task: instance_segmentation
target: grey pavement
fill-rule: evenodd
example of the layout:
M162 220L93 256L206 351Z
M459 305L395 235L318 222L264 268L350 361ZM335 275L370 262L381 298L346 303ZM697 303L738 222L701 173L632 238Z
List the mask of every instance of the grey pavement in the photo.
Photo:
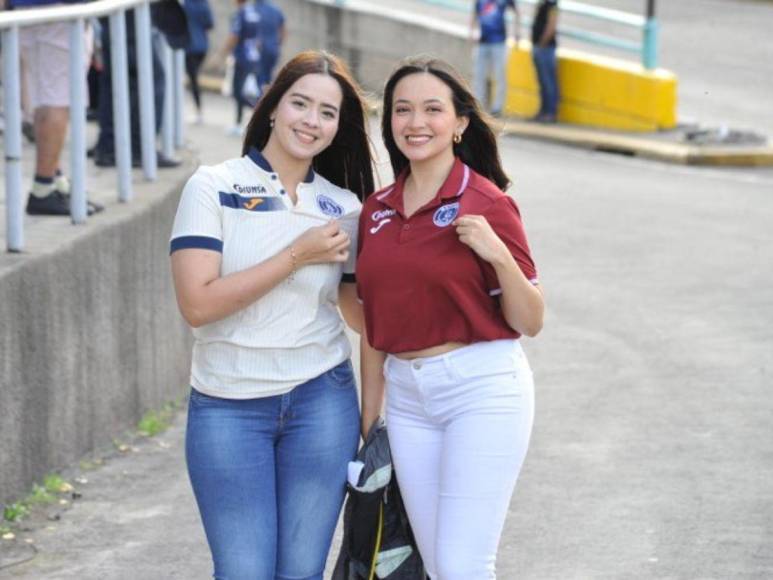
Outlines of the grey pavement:
M773 169L714 169L682 167L507 137L501 140L503 163L514 184L511 191L519 202L547 296L548 310L545 331L535 339L524 340L537 381L537 415L531 448L509 511L497 564L500 579L773 579L773 438L771 434L773 367ZM207 578L210 573L208 553L185 473L182 451L184 412L180 412L170 430L152 439L127 439L126 452L106 451L103 465L94 470L74 467L66 473L82 497L17 531L17 539L0 541L0 567L30 556L31 560L0 569L0 578L53 579ZM724 42L737 42L739 62L717 64L724 69L712 76L712 64L692 62L682 87L697 114L737 124L756 120L767 107L759 83L746 82L755 68L742 63L771 3L701 0L706 9L732 6L747 19L713 32ZM232 119L228 102L207 94L208 125L189 128L188 137L205 164L238 154L240 143L223 132ZM683 14L699 5L695 0L661 4L665 13ZM701 37L710 26L708 17L684 31L684 42ZM700 95L702 83L715 87L721 98ZM680 59L699 59L686 43Z
M500 579L691 578L773 578L773 438L769 437L773 403L769 394L773 369L773 270L773 197L773 170L694 169L507 138L502 140L502 155L523 213L549 304L545 331L536 339L525 341L537 380L537 416L531 449L510 509L499 555L498 568ZM162 436L130 442L126 453L109 452L102 468L67 473L81 495L56 521L34 522L13 541L0 543L3 562L34 555L25 539L33 540L38 552L32 560L0 570L0 578L163 579L209 577L208 554L185 473L182 452L184 413L179 414L172 428ZM207 94L208 126L191 128L188 137L200 147L204 163L237 154L239 141L223 135L231 115L228 102Z

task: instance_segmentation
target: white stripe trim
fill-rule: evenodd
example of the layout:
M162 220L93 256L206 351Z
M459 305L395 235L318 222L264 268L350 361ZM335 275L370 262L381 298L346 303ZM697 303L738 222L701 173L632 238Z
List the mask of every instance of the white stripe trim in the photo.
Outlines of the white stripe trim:
M394 186L383 193L377 196L376 199L380 201L390 194L391 194L394 189Z
M464 164L464 174L462 182L459 190L456 195L456 197L460 196L467 187L469 181L470 175L470 170L468 166Z
M539 279L535 278L531 279L528 281L533 285L539 285L540 283Z
M491 290L489 291L489 295L492 296L496 296L502 294L502 289L500 288L496 288L498 289Z

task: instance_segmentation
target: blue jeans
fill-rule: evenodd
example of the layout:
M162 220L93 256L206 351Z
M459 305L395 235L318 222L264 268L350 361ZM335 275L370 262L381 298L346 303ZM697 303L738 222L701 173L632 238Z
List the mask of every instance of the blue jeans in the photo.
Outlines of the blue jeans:
M359 440L359 413L352 364L348 361L282 395L246 400L220 399L191 390L186 438L186 456L189 474L214 562L214 578L222 580L322 580L325 563L345 492L348 462L354 458Z
M473 81L475 96L484 108L488 109L487 81L492 78L494 86L493 102L490 109L492 113L498 114L502 111L506 93L506 70L507 50L506 43L482 43L478 45L475 58L474 77Z
M539 114L554 116L557 114L557 110L559 95L559 89L557 80L556 63L556 48L552 46L542 48L534 46L532 49L532 55L535 66L540 87L540 97L541 101Z

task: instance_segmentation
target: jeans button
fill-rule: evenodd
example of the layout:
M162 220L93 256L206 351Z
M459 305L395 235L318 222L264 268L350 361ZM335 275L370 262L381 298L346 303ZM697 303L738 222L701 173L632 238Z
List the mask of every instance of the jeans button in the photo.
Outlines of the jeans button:
M417 361L414 361L412 367L417 370L421 369L422 365L421 362Z

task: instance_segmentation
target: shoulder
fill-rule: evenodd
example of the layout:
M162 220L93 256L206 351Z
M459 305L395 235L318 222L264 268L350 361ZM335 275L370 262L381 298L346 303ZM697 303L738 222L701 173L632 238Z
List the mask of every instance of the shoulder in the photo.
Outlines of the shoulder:
M245 165L244 158L233 158L215 165L207 166L203 165L198 168L188 180L188 184L202 188L208 188L216 190L231 186L242 175L245 170Z
M314 182L314 186L318 197L322 195L327 197L335 203L342 206L345 215L355 213L359 214L362 204L355 193L347 189L338 186L334 184L321 175L315 173Z
M395 188L396 184L393 183L381 189L376 191L369 195L363 205L363 211L373 211L384 205L382 201L383 199L391 194Z
M498 186L488 179L470 168L470 176L466 186L463 192L463 204L469 207L468 211L477 212L484 212L505 198L509 198Z

